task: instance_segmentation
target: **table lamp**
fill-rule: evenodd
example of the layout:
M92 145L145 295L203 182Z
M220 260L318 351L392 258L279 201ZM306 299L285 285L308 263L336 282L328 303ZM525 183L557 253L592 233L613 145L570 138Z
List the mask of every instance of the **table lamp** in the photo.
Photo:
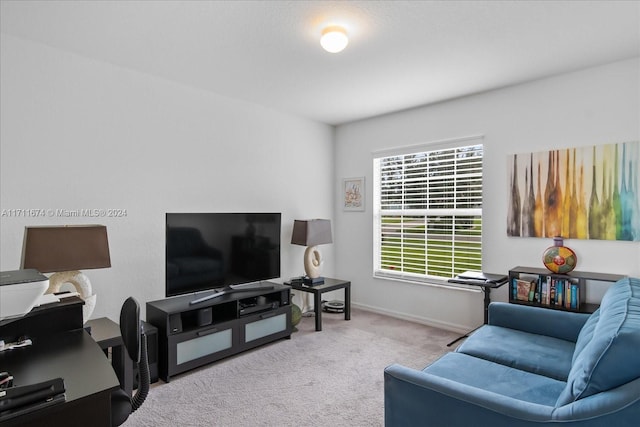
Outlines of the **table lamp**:
M96 301L96 296L92 291L91 284L88 277L79 270L104 268L111 267L106 225L69 225L67 226L37 226L25 228L22 262L22 269L32 268L44 273L55 273L49 277L49 287L45 294L59 292L61 287L64 283L71 283L76 289L85 303L83 307L83 318L85 323L89 319L95 307Z
M331 226L330 220L322 219L314 219L310 220L294 220L294 225L292 235L291 243L298 245L307 246L304 256L304 266L306 275L311 279L315 279L320 277L322 262L322 257L317 245L332 243Z

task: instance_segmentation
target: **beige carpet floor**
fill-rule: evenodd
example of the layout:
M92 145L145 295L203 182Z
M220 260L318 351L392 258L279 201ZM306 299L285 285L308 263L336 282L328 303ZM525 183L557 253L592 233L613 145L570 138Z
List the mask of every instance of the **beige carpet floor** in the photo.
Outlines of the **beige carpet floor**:
M172 378L170 383L159 382L153 385L143 406L128 419L124 426L382 426L384 422L383 387L383 369L390 364L397 363L420 369L451 349L445 346L459 334L355 309L351 321L345 321L342 314L323 313L323 331L315 332L314 317L304 317L290 340L284 339L180 375Z

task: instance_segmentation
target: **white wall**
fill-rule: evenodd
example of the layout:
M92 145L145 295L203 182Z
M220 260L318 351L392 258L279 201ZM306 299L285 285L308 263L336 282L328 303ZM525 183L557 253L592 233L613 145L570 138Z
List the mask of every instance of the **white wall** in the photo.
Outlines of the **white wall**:
M333 127L273 111L247 102L226 98L3 34L1 47L0 186L1 229L0 270L19 269L24 226L50 224L98 223L107 224L113 268L86 271L99 298L93 317L108 316L116 320L123 300L130 294L144 302L164 297L164 212L195 211L260 211L283 212L282 278L301 274L304 248L288 244L294 219L313 218L331 218L333 213ZM28 209L126 209L126 217L74 218L13 214L7 210ZM331 246L324 252L330 275L333 255ZM295 168L310 163L313 167Z
M485 135L485 172L484 269L491 272L504 272L516 265L538 265L541 252L551 243L546 239L507 238L506 233L507 180L507 154L632 140L640 138L640 64L632 60L337 127L335 134L331 127L64 52L2 34L0 65L0 209L127 209L126 218L74 218L3 215L0 219L0 270L18 269L24 226L43 224L103 223L108 226L113 268L88 271L99 300L94 315L116 318L122 299L131 294L143 302L164 297L164 213L168 211L279 211L283 213L282 277L302 274L303 248L286 244L294 218L334 218L334 244L323 247L326 262L324 274L352 280L352 297L355 305L460 331L476 326L482 321L482 294L372 278L372 152L381 149L478 134ZM636 242L566 241L578 253L580 270L640 275L640 245ZM366 176L366 212L343 212L340 206L342 177ZM494 299L507 300L506 287L494 292ZM313 167L293 169L312 162Z
M340 188L342 177L366 176L366 212L342 212L340 191L336 193L335 234L336 276L352 280L353 300L362 307L456 330L466 330L482 323L482 293L456 290L372 278L372 152L389 148L474 135L485 135L483 243L483 267L486 272L504 273L516 265L541 266L541 253L552 243L551 239L529 238L509 238L506 234L507 193L508 187L507 155L565 147L575 147L640 139L640 62L634 59L442 103L339 126L336 131L336 191ZM640 244L636 242L581 240L568 240L564 243L575 250L579 258L577 270L640 275ZM507 287L503 286L492 294L494 300L507 301Z

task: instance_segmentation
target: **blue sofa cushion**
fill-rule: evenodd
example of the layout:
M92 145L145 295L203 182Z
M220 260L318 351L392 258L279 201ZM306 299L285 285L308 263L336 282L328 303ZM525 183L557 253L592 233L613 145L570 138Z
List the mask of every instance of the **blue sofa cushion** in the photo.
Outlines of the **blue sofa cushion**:
M640 357L638 353L640 349L640 279L624 278L612 285L603 297L599 310L597 321L593 327L593 333L586 332L580 334L576 348L577 352L565 388L559 397L556 406L561 406L588 396L617 387L640 377Z
M578 336L574 352L572 359L572 364L575 362L579 354L583 351L586 346L591 340L595 331L596 326L600 317L600 309L598 308L589 318L585 323Z
M477 357L514 368L560 380L566 381L571 367L575 344L576 343L552 337L525 332L500 326L485 325L469 337L457 350L458 352Z
M538 404L546 406L553 406L565 386L565 382L528 372L516 369L461 353L454 352L446 354L423 370L424 372L463 384L509 397L532 404Z

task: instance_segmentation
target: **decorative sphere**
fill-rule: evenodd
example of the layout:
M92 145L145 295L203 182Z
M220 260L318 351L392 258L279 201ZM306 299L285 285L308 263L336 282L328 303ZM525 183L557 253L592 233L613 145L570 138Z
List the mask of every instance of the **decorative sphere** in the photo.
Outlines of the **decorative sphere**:
M565 274L570 272L577 266L577 257L574 251L567 247L563 246L553 246L544 251L543 257L543 262L547 269L554 273L561 274Z
M294 327L300 322L302 317L302 313L300 307L295 304L292 304L292 326L294 326Z

